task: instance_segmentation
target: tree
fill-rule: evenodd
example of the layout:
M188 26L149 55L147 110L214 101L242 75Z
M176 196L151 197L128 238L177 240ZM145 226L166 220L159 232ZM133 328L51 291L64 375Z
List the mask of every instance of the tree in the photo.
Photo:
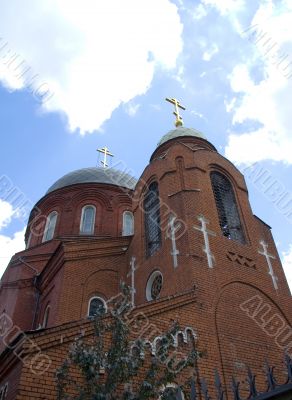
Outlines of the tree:
M173 346L173 337L181 328L174 322L167 332L161 335L155 356L145 356L147 341L139 338L134 341L130 339L143 317L140 313L138 318L133 318L132 306L130 301L131 289L123 283L120 295L113 299L108 304L107 316L102 308L93 319L94 331L93 337L86 341L83 336L79 336L71 346L67 358L57 371L56 375L58 400L140 400L157 399L160 395L162 400L168 400L177 399L177 392L184 387L174 388L166 388L167 383L174 381L177 376L188 367L193 366L196 359L200 355L196 350L193 341L191 349L180 359Z

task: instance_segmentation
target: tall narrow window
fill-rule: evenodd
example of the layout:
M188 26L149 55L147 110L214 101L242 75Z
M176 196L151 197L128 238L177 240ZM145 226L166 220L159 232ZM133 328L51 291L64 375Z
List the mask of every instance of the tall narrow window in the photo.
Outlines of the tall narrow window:
M130 236L134 234L134 218L133 213L129 211L125 211L123 214L123 228L122 235L125 236Z
M57 221L58 214L56 211L52 211L47 218L45 229L43 237L43 242L49 241L49 240L53 239L56 225Z
M26 245L26 249L30 247L30 245L32 237L32 232L30 231Z
M145 197L144 202L145 224L146 251L146 255L149 256L153 255L161 246L161 238L160 215L160 204L158 186L157 182L153 182L149 187L149 189Z
M45 310L45 313L44 314L42 327L45 328L48 326L49 317L50 313L50 306L48 305Z
M105 302L102 298L98 297L94 297L89 300L88 312L88 316L91 317L93 317L100 314L104 314L106 311L106 306Z
M84 207L83 207L82 211L80 229L80 233L83 234L90 235L94 234L95 216L96 210L94 206L89 205Z
M211 172L211 178L212 186L216 204L218 213L220 226L222 231L223 235L230 239L238 241L243 244L245 243L245 238L243 230L241 223L239 214L234 193L233 188L230 182L225 176L218 172Z

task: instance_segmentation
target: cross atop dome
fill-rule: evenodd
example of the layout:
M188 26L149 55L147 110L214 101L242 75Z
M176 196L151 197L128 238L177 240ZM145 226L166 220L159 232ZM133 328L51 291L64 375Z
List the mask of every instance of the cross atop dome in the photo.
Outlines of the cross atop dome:
M173 113L176 117L175 125L176 127L183 126L183 120L180 114L179 113L179 108L183 110L186 110L186 108L180 104L180 103L177 99L173 98L166 98L165 100L169 102L174 105L175 109L175 110Z
M107 159L107 156L113 157L114 155L110 153L108 148L106 146L100 149L98 149L96 150L104 155L103 161L102 159L101 163L105 169L106 168L108 167Z

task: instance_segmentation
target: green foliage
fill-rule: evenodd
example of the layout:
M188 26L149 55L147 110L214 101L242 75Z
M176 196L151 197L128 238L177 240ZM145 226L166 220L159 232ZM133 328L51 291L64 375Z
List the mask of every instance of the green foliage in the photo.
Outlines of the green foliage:
M68 357L56 372L57 392L57 400L144 400L157 399L160 395L162 400L169 400L176 399L176 389L170 387L163 391L160 389L170 382L174 382L176 378L184 369L194 365L195 360L199 355L193 346L192 350L180 360L173 346L173 337L180 329L176 323L166 332L162 335L155 356L144 357L145 350L145 340L139 338L134 341L130 341L132 322L129 318L131 315L130 288L123 284L121 288L121 294L111 301L109 309L110 318L106 318L102 312L94 317L94 336L86 340L82 335L77 338L69 350ZM111 342L105 346L104 339L109 337Z

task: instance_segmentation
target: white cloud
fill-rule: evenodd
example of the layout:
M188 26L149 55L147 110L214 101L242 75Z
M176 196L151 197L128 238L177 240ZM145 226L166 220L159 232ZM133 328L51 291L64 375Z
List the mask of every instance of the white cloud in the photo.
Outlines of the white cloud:
M134 117L139 109L140 108L140 104L135 104L131 102L130 102L126 104L125 108L127 113L130 117Z
M0 230L4 227L8 225L10 223L11 219L15 212L11 204L5 201L0 199Z
M204 52L202 58L205 61L210 61L217 52L218 54L219 49L217 45L216 44L212 44L214 45L211 45L209 49Z
M24 230L15 233L12 238L8 236L2 235L0 233L0 279L4 272L12 256L16 253L25 249L24 239L25 229L22 229Z
M288 251L282 253L282 262L285 274L291 291L292 293L292 245L290 245L290 247Z
M23 230L14 234L12 238L6 235L0 234L0 278L3 273L10 259L15 253L24 249L24 238L25 228ZM9 225L13 216L17 216L17 210L14 210L12 205L5 201L0 199L0 232L5 227Z
M150 87L156 68L172 69L176 67L176 60L182 49L182 26L176 5L167 0L142 0L138 2L134 0L108 0L104 2L92 0L28 0L24 2L20 0L11 0L9 4L3 1L0 7L0 22L2 39L0 43L0 48L7 44L2 50L2 59L0 67L0 81L10 89L18 89L26 86L25 80L30 82L32 74L40 74L30 86L35 88L41 84L47 83L42 89L49 88L52 97L42 106L48 111L60 111L65 113L71 130L80 129L81 133L91 132L101 127L103 123L121 103L127 103L138 95L144 94ZM16 78L22 68L14 71L19 61L32 68L24 77ZM10 55L15 53L19 58L9 65L9 58L4 55L9 49Z
M207 121L206 117L201 113L198 112L194 110L191 110L190 113L194 115L194 116L205 120L206 121Z
M199 20L203 18L208 14L206 9L202 3L200 3L194 10L192 13L192 15L195 20Z
M292 116L290 108L292 79L287 78L290 71L292 76L292 68L287 67L289 58L292 63L292 32L290 28L292 15L292 5L287 3L285 8L275 9L271 1L266 1L258 10L251 24L254 28L246 30L246 40L250 40L254 52L253 57L244 64L240 64L235 67L230 77L231 87L234 93L238 93L241 97L230 108L230 103L226 103L226 110L233 113L233 124L242 123L249 121L257 122L257 127L237 135L234 131L230 134L225 152L226 157L238 164L246 164L267 159L291 164L292 142L291 134ZM262 76L257 82L252 77L252 71L262 63ZM283 61L283 54L288 56Z
M185 69L183 65L180 65L172 76L173 79L177 81L182 89L185 89L187 84L186 81L185 76Z
M245 5L245 0L202 0L202 3L206 6L211 6L216 8L219 12L222 15L231 14L229 13L237 12L243 9Z
M224 102L225 107L227 112L229 113L230 112L234 109L236 102L236 97L234 97L229 101L225 99Z

